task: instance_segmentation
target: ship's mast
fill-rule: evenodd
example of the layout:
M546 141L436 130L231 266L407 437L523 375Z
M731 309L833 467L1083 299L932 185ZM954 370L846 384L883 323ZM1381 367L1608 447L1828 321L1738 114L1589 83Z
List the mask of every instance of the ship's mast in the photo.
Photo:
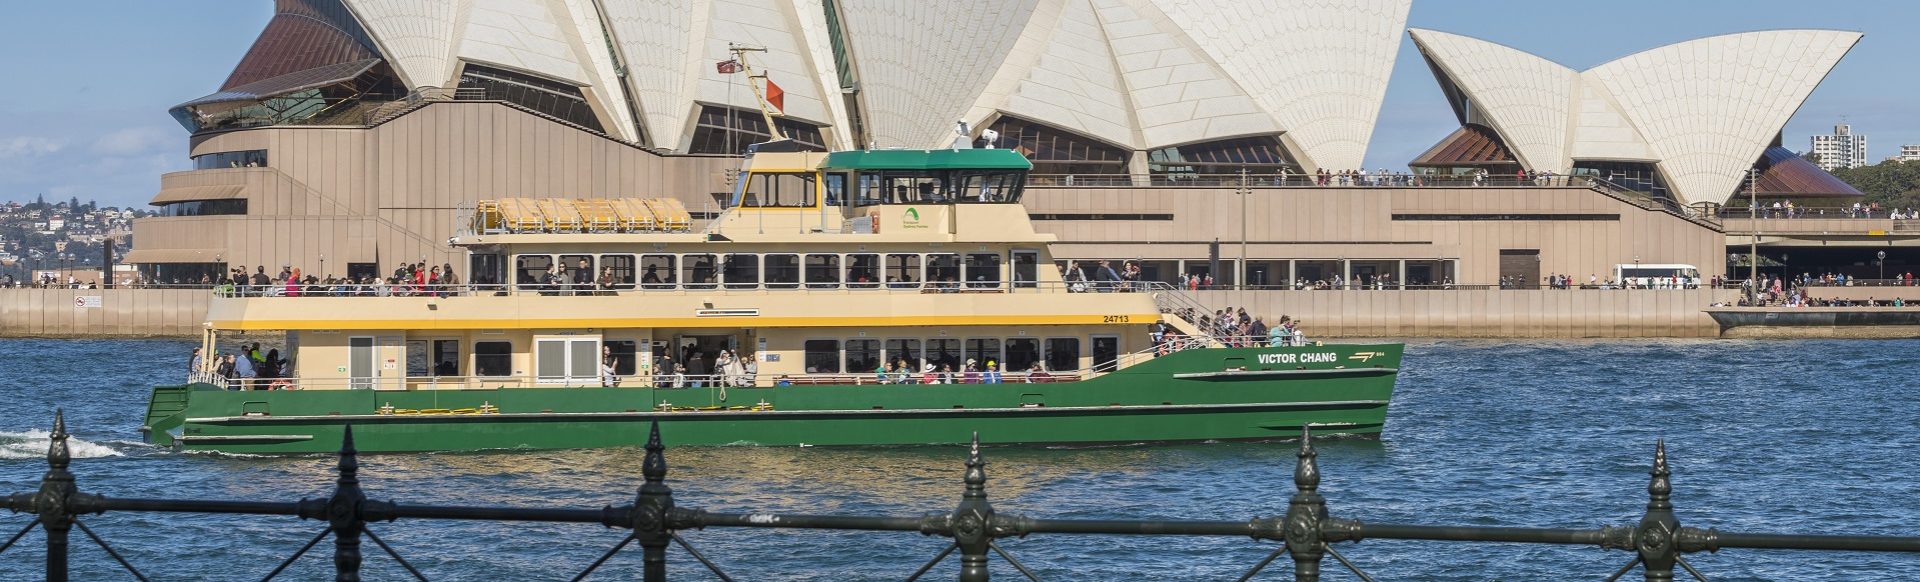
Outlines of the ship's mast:
M749 80L749 85L752 90L759 108L766 122L770 136L775 140L786 139L775 123L775 115L766 99L763 89L754 79L766 79L766 75L755 75L754 71L746 57L746 53L753 52L767 52L766 48L755 48L738 45L730 42L728 46L734 60L739 63Z

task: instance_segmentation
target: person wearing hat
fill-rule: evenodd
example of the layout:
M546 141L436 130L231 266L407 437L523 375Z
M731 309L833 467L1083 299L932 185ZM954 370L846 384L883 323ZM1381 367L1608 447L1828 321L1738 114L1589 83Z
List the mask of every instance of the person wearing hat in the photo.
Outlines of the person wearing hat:
M922 384L931 385L938 383L934 363L928 362L922 366Z
M996 361L991 359L987 361L984 373L984 383L989 384L999 384L1003 383L1003 379L1002 374Z
M961 383L966 384L976 384L980 383L980 378L976 360L970 358L966 360L962 373Z

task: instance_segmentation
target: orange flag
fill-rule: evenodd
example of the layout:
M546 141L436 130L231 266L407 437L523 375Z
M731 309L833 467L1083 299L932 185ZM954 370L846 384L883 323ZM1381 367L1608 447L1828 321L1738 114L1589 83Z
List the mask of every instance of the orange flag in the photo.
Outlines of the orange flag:
M784 91L769 78L766 78L766 92L765 99L775 110L784 113Z

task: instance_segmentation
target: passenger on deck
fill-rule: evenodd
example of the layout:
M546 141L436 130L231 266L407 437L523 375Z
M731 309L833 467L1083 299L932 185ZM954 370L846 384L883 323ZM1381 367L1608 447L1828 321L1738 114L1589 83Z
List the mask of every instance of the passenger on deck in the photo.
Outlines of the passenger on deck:
M687 375L690 376L690 386L696 388L705 387L704 379L710 370L699 352L694 352L688 357L684 367Z
M587 259L579 259L577 266L571 272L571 290L573 295L587 295L593 284L593 272Z
M603 351L599 370L602 387L613 387L618 385L619 379L615 374L616 357L612 354L610 346L603 346Z
M961 383L966 384L978 384L980 381L979 371L977 367L977 362L973 359L967 359L961 375Z
M1027 378L1027 382L1032 383L1047 383L1052 380L1041 362L1035 362L1028 372Z
M892 383L892 377L895 369L892 363L886 363L876 367L875 373L876 379L876 383L884 385Z
M988 360L984 372L983 379L983 383L990 384L999 384L1003 383L1003 375L997 362L993 360Z
M914 384L911 366L905 359L898 359L894 369L897 373L895 383L900 384Z
M614 295L616 286L618 282L611 266L603 267L602 272L596 284L597 295Z

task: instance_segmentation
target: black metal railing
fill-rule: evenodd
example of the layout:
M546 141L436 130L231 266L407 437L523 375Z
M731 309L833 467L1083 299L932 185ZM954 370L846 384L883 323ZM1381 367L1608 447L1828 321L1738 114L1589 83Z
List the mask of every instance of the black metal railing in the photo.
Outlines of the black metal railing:
M668 550L676 545L723 581L733 580L717 562L696 549L680 532L710 528L812 529L909 532L951 540L936 555L905 577L916 581L958 551L960 581L988 581L988 562L995 555L1031 581L1039 577L997 542L1002 539L1048 534L1244 537L1256 543L1280 543L1238 578L1246 582L1283 556L1292 560L1295 581L1319 581L1324 560L1329 557L1364 581L1374 579L1334 544L1374 539L1579 545L1632 552L1629 562L1604 579L1612 582L1639 567L1648 581L1674 580L1676 568L1704 582L1707 578L1685 558L1691 554L1737 548L1920 553L1920 537L1733 533L1683 526L1675 513L1665 443L1656 444L1644 514L1636 524L1585 529L1423 525L1365 522L1332 516L1319 489L1321 478L1310 433L1302 436L1293 475L1295 487L1284 514L1240 520L1050 519L997 511L989 501L985 465L977 438L969 452L960 502L953 509L916 516L820 515L757 513L718 513L678 506L666 481L667 467L657 422L652 428L642 468L643 481L631 503L597 509L420 505L368 498L360 487L351 426L345 429L333 492L327 498L282 502L112 498L81 491L71 471L64 418L56 411L45 473L38 491L4 497L6 508L35 518L0 546L4 553L37 527L44 532L47 581L68 581L69 533L76 528L137 580L149 578L79 519L83 516L120 512L275 515L325 522L324 529L261 578L272 580L331 534L334 539L335 581L360 581L363 536L419 581L429 578L367 526L404 519L470 520L598 524L631 532L571 579L583 580L630 545L639 544L645 581L665 580Z

